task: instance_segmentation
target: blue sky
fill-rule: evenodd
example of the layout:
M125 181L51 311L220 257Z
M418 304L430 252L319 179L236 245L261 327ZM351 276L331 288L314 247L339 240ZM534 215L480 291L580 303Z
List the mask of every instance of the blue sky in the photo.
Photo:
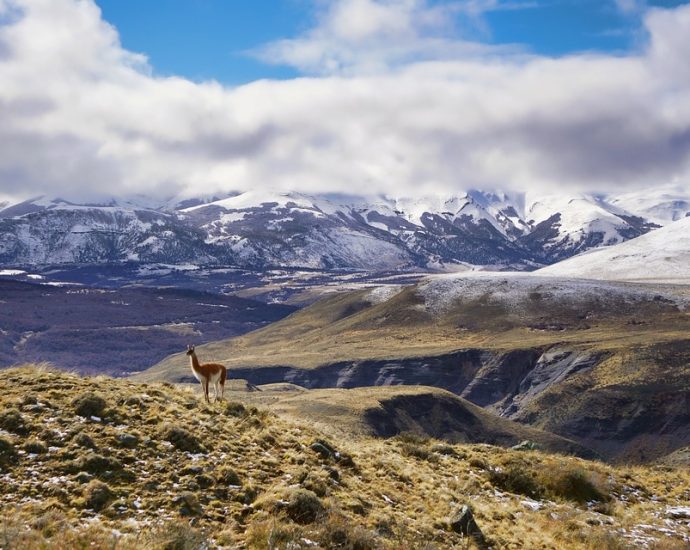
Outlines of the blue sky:
M263 63L247 53L271 41L298 36L305 32L315 23L315 2L301 0L97 0L105 19L117 28L123 45L126 49L146 54L157 75L180 75L196 81L214 79L227 84L240 84L262 78L286 79L298 75L298 71L290 67ZM479 22L456 18L455 27L448 32L466 39L491 44L519 44L534 53L552 56L588 51L623 53L640 48L645 39L641 23L642 10L631 9L627 11L619 8L614 0L553 0L517 1L497 0L497 8L484 11ZM680 0L649 0L645 6L672 7L688 3ZM451 3L440 0L432 3L438 5ZM642 3L630 0L630 5Z

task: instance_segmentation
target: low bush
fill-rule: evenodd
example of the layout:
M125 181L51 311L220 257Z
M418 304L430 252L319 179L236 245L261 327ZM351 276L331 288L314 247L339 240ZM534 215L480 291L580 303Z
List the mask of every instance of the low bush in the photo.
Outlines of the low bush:
M93 416L100 417L102 416L107 404L103 398L91 392L89 392L76 398L72 401L72 405L76 414L85 418L89 418Z
M169 425L163 427L161 435L163 439L171 443L176 448L179 450L194 453L206 452L204 448L196 437L186 429Z
M496 487L504 491L523 495L532 498L538 498L542 496L542 489L531 471L523 467L516 465L510 465L505 468L489 469L489 481Z
M30 432L26 422L18 410L9 410L0 414L0 428L12 433L20 435L25 435Z
M307 524L312 523L325 512L325 507L319 498L314 492L304 489L296 489L290 494L286 508L287 516L298 524Z
M611 498L603 480L602 481L596 473L588 472L579 466L569 466L564 468L544 473L540 476L541 482L550 496L579 503L584 503L592 501L605 502Z
M13 463L17 460L18 455L16 450L14 446L10 440L4 437L0 437L0 468L7 466Z
M98 512L106 508L112 501L115 495L107 484L97 480L91 480L84 489L83 495L86 506Z

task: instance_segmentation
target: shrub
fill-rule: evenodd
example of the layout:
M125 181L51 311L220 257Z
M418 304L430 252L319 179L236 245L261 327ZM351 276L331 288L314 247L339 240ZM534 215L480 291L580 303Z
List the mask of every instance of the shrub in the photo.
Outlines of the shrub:
M91 480L84 489L83 494L86 506L98 512L102 510L108 506L115 496L108 485L98 480Z
M228 402L225 406L224 413L229 416L239 417L243 417L248 413L244 405L238 402Z
M325 548L335 548L353 550L373 550L381 546L377 544L375 535L371 532L359 526L353 526L344 516L337 514L330 514L321 525L318 535L319 543Z
M80 433L75 437L74 442L78 445L85 448L96 449L96 445L91 437L84 433Z
M218 482L224 485L230 485L237 486L241 485L241 481L239 476L233 468L224 465L218 469L215 477Z
M541 476L543 484L548 492L555 497L580 503L592 501L604 502L610 500L611 497L603 487L603 483L599 483L595 475L587 472L579 466L569 466L568 467L555 470Z
M162 438L170 443L179 450L195 453L205 452L205 450L197 438L192 433L185 429L173 426L167 426L163 428L162 434Z
M302 548L299 542L301 535L299 528L293 524L284 523L276 519L265 521L253 521L247 530L246 542L248 548L266 549L291 548Z
M209 544L204 534L190 526L186 521L176 521L165 524L159 528L147 534L139 539L141 548L149 548L153 550L197 550L203 548L208 548Z
M503 469L495 469L489 470L489 481L496 487L504 491L527 496L531 498L539 498L542 492L541 488L532 473L527 471L526 468L515 465L511 465Z
M17 453L14 446L11 441L4 437L0 437L0 467L6 466L13 463L17 460Z
M38 440L28 440L23 446L24 450L28 453L37 454L44 454L48 452L47 446L42 442Z
M179 506L179 511L182 516L196 516L202 514L202 508L196 495L192 492L186 491L173 499L173 503Z
M19 435L26 435L29 431L29 430L23 417L17 410L8 410L0 415L0 428Z
M304 489L296 489L290 495L286 508L287 516L297 523L302 524L312 523L325 512L325 508L321 501L314 492Z
M101 397L93 393L89 392L73 400L72 404L77 415L88 418L92 416L101 417L106 406L106 401Z
M89 453L81 457L72 461L68 466L68 471L73 472L78 472L83 471L97 475L101 475L109 471L117 471L123 468L122 464L117 459L109 457L102 456L95 453Z

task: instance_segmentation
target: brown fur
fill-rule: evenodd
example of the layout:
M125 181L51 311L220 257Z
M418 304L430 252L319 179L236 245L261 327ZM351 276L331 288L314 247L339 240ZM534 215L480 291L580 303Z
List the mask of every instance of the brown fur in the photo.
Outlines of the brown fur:
M224 387L227 376L227 369L223 364L213 363L200 364L195 352L194 346L188 346L186 355L190 357L190 363L192 371L200 382L202 386L207 403L210 403L209 394L209 385L212 378L218 377L217 381L214 388L216 402L219 398L218 385L220 388L220 399L222 399L224 391Z

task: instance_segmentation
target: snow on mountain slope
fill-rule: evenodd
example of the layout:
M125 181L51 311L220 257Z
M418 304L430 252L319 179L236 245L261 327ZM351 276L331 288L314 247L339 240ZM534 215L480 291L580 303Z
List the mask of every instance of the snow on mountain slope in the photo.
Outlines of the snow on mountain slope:
M39 198L14 205L0 213L0 263L7 265L30 265L74 263L105 263L127 261L163 262L208 261L210 256L198 232L190 227L180 225L174 216L153 210L137 209L118 206L100 206L78 205L64 201Z
M612 199L611 204L622 208L659 225L664 225L683 218L690 214L690 191L678 185L666 185L661 187L626 193Z
M182 210L183 220L203 230L208 244L228 247L239 262L248 265L276 265L320 268L395 269L419 264L418 260L399 242L352 217L347 207L342 207L326 199L302 194L252 191L219 201Z
M474 190L442 195L407 197L320 195L254 189L250 192L192 198L171 197L159 200L141 196L118 198L103 196L85 203L55 198L41 197L0 208L0 262L6 265L94 262L145 261L172 263L235 263L245 267L277 266L385 270L412 267L451 270L464 265L487 266L497 269L530 269L559 261L591 248L614 245L658 226L636 214L647 209L658 220L670 219L683 213L681 195L671 195L666 191L652 192L647 202L642 194L628 194L622 198L579 195L538 196L522 193L487 192Z
M552 263L591 248L614 245L643 234L657 226L618 207L607 203L604 199L586 195L565 195L527 196L525 217L533 230L520 241L545 263Z
M649 280L675 282L690 282L690 217L687 217L629 241L607 248L592 250L537 271L538 275L558 276L610 280Z

